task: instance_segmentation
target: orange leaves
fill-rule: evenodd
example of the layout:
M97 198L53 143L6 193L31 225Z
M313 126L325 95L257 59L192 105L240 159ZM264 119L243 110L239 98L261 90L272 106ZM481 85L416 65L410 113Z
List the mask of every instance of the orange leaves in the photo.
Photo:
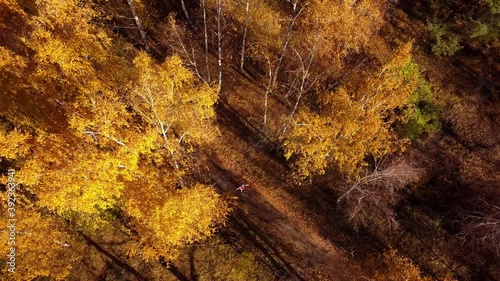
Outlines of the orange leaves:
M152 217L148 222L156 234L163 242L177 247L197 241L210 236L214 230L214 223L223 220L228 209L227 205L222 201L220 197L213 188L199 184L188 189L184 189L172 192L163 204L153 212Z
M336 131L328 126L328 121L311 112L302 111L297 114L295 125L291 133L289 133L283 143L285 150L285 156L288 160L294 155L298 157L295 163L296 171L296 177L300 180L308 178L315 174L324 174L327 164L327 160L333 148L330 141L331 136L327 136L323 133Z
M2 46L0 46L0 71L8 71L13 72L13 74L18 76L20 75L19 70L25 67L26 67L26 61L23 57L15 55L13 52L6 48Z
M381 281L404 281L408 280L415 281L428 281L432 280L451 281L456 280L450 276L450 275L438 278L433 278L424 276L419 268L408 258L401 255L395 249L390 249L383 254L382 261L371 259L366 262L364 267L364 271L369 273L370 280Z
M63 88L67 97L80 94L90 95L109 88L109 84L105 81L105 77L99 77L96 71L96 66L104 68L108 65L109 56L106 52L106 48L109 47L110 40L103 30L90 23L98 14L87 5L83 5L78 1L73 0L67 1L37 0L38 14L30 19L32 30L26 44L35 51L35 60L37 64L36 79L39 80L40 90L53 91L46 82L50 79L52 84L58 85Z
M28 153L29 147L27 140L29 139L29 135L19 131L16 129L10 132L0 131L0 157L4 157L10 159L16 159L17 157L24 156Z
M125 170L119 168L119 161L113 158L113 154L100 151L96 148L83 143L77 143L77 139L52 135L40 140L32 146L33 155L22 168L19 174L19 181L24 184L40 198L39 205L55 211L62 215L67 215L73 212L79 213L82 217L90 217L96 214L101 210L113 206L116 199L120 197L120 191L124 184L120 182L119 177Z
M0 5L6 7L5 11L9 10L8 11L22 16L26 16L26 14L22 9L17 1L13 0L2 0L1 2L0 0ZM4 25L2 24L4 23L0 23L0 26Z
M286 31L286 23L288 20L282 13L277 5L271 1L257 0L249 0L248 18L246 12L245 1L221 1L225 11L224 14L236 21L242 29L247 25L248 35L248 39L246 43L249 51L248 54L256 61L265 63L273 57L275 53L281 50L283 44L284 34ZM211 8L216 8L216 1L211 0L206 3Z

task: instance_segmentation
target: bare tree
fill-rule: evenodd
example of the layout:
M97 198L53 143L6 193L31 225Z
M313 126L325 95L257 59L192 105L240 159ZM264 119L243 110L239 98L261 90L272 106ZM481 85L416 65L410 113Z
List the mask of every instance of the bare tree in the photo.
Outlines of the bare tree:
M150 50L150 48L147 41L146 32L145 32L141 22L136 11L135 6L133 2L133 0L127 0L127 2L129 6L134 19L137 27L141 36L145 49L149 52Z
M188 46L195 46L195 44L190 44L189 39L188 33L182 25L177 24L173 18L169 18L169 28L167 36L167 40L171 48L181 55L184 61L194 72L197 77L202 81L209 83L203 76L198 67L197 58L197 54L196 50L192 47L188 50ZM185 40L189 40L186 44Z
M458 235L460 238L470 240L496 253L497 257L500 257L500 206L490 203L483 199L477 199L475 202L476 208L472 211L464 213L460 221L462 230Z
M377 230L391 229L397 226L393 208L403 197L402 191L407 185L418 181L420 177L420 170L405 158L398 158L392 159L388 164L384 157L383 159L375 161L375 165L372 171L354 182L345 189L341 190L341 194L337 201L346 205L346 212L349 220L353 222L355 226L361 225L371 227Z

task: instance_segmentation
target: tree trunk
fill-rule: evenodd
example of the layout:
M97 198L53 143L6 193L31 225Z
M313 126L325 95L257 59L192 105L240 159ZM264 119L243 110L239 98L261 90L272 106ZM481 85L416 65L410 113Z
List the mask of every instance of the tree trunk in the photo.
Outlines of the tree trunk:
M306 62L299 53L295 49L295 52L299 59L301 64L300 69L301 76L299 78L300 83L297 91L298 95L293 108L292 112L291 112L280 136L283 136L286 132L292 121L297 110L303 94L307 92L315 83L321 74L320 74L311 80L310 77L310 67L312 67L315 50L314 46L310 52ZM291 87L295 87L293 82ZM289 92L294 92L295 90L293 89Z
M272 90L272 85L273 73L272 66L273 65L269 64L268 79L268 84L267 84L265 92L264 107L263 126L262 130L264 133L267 125L267 120L268 102L268 98L269 94Z
M193 27L193 25L191 21L187 10L185 5L185 1L183 0L181 0L181 3L182 9L188 22L191 27Z
M221 0L217 0L217 31L218 51L218 83L219 91L222 87L222 44L221 40L222 34L221 26L222 10L222 5Z
M209 67L208 50L208 35L207 30L206 11L205 0L202 0L203 18L204 29L205 57L206 68L207 76L207 80L210 85L211 80Z
M288 27L287 33L285 37L285 41L279 58L276 66L272 81L272 86L274 87L280 68L290 40L293 29L293 27L297 19L304 9L307 4L304 4L296 14L290 23ZM296 7L294 4L294 11Z
M243 38L242 44L241 59L240 64L240 68L242 71L244 66L245 48L246 40L248 27L249 13L249 0L246 0L245 13L245 22Z
M141 36L142 41L145 48L149 53L151 51L147 42L146 33L144 30L140 20L136 12L136 10L132 0L127 0L128 6L129 4L130 9L135 21L137 27Z

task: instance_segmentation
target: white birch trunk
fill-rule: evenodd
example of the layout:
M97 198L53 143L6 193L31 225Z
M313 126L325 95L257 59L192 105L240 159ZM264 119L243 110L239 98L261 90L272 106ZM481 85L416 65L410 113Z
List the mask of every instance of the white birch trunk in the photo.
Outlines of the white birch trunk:
M221 25L222 15L222 5L221 0L217 0L217 32L218 52L218 83L219 91L222 87L222 37L222 29Z
M145 49L149 52L150 50L147 40L146 33L143 28L142 24L138 16L134 5L133 0L127 0L128 6L129 4L130 9L135 21L137 27L141 36Z
M249 11L249 0L246 0L245 13L245 21L243 38L242 45L241 54L240 69L243 70L244 66L245 51L245 47L247 34L248 29Z
M208 85L209 84L211 83L211 77L209 67L208 48L208 37L207 28L206 11L205 0L202 0L203 18L204 29L205 57L206 69Z

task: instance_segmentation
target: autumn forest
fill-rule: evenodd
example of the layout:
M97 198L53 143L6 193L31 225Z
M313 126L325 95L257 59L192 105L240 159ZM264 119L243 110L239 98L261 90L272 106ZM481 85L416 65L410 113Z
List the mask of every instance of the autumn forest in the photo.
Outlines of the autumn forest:
M500 0L0 0L0 262L0 280L360 280L425 281L500 280Z

